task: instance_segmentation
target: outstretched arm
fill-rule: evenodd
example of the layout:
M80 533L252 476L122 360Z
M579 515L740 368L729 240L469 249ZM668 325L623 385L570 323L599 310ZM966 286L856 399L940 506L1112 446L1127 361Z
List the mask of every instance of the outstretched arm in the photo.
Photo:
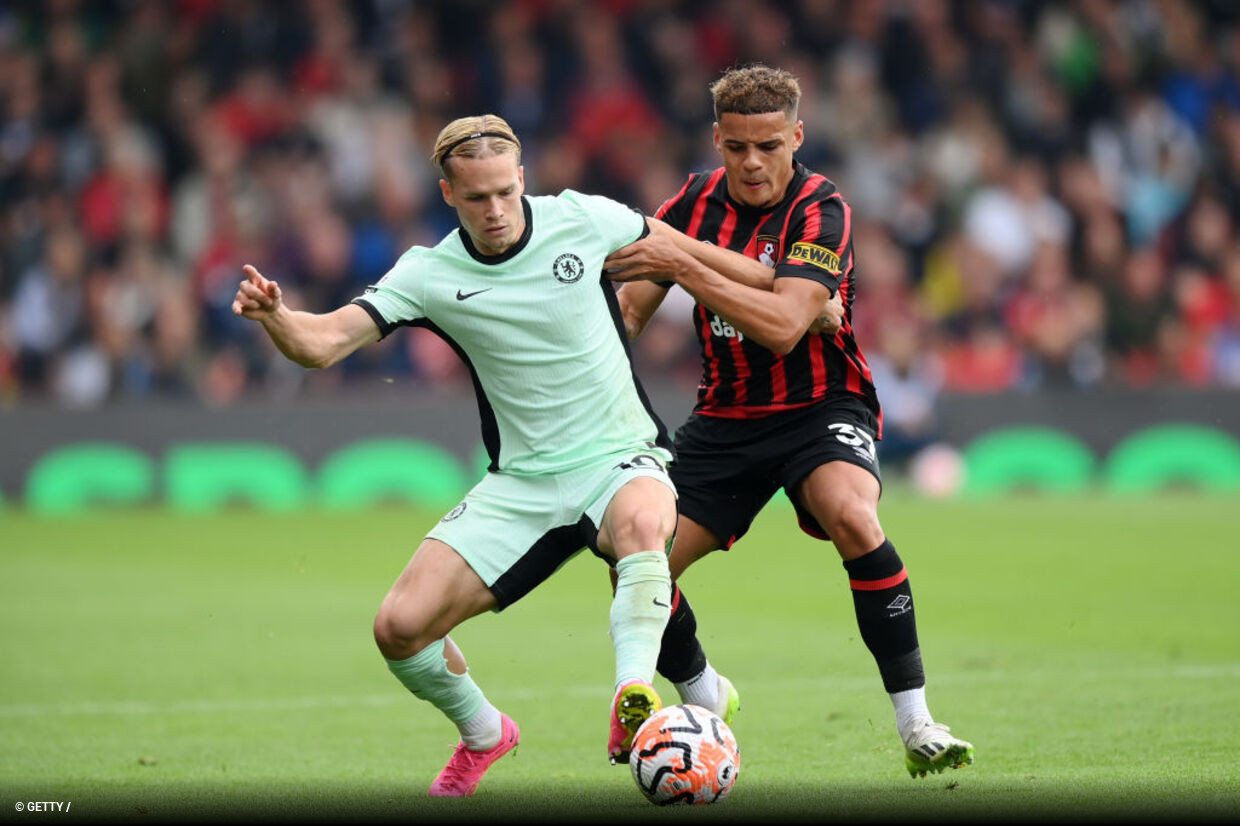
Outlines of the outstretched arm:
M362 346L380 340L380 331L367 312L360 307L350 304L324 315L290 310L283 301L282 292L277 282L265 278L252 265L244 265L246 279L241 282L232 306L234 314L259 322L280 351L289 359L307 368L325 368L340 361Z

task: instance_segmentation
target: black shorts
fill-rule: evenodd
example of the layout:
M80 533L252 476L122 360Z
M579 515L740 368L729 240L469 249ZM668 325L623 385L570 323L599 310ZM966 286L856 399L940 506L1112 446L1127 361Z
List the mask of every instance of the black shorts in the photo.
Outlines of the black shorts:
M802 505L795 493L800 482L816 468L831 461L842 461L864 468L882 483L874 442L878 424L873 413L860 400L847 396L757 419L731 419L693 414L675 433L676 460L669 469L678 493L678 511L714 533L725 551L746 533L755 517L781 486L794 505L801 528L815 538L830 539L825 530Z

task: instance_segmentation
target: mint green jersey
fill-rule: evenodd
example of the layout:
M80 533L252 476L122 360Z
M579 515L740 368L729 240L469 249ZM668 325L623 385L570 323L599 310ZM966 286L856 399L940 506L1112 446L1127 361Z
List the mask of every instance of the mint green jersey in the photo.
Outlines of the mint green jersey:
M670 459L670 442L661 423L651 409L632 369L623 324L611 283L601 275L606 255L646 234L644 215L610 199L565 190L559 196L524 197L525 233L508 251L494 257L479 253L462 227L432 248L412 247L379 282L353 301L369 312L385 336L400 325L426 326L447 340L470 367L478 397L484 442L491 459L491 469L525 475L568 470L610 454L645 448Z

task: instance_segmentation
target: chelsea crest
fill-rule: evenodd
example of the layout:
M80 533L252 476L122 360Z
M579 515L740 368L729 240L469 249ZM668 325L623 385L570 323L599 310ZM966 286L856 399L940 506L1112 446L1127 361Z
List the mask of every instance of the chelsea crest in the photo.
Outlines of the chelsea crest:
M572 253L565 253L558 256L553 263L553 275L559 282L569 284L574 283L581 279L584 274L584 264L578 256Z

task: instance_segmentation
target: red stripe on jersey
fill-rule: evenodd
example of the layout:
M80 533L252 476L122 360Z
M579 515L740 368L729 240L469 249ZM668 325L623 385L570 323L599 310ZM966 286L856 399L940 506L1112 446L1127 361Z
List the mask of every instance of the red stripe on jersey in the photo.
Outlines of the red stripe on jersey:
M696 304L699 336L702 343L705 367L704 383L706 387L706 392L702 400L706 404L713 403L718 385L718 366L710 324L710 315L702 304ZM710 197L717 188L725 173L725 169L721 167L714 172L700 191L693 206L689 222L684 232L691 237L697 238L706 212ZM681 197L688 187L688 181L677 197Z
M861 371L842 342L839 348L845 359L845 386L848 391L857 394L861 393ZM851 270L849 270L840 281L839 293L843 296L848 297L851 277ZM851 334L851 327L846 320L841 326L841 333L847 329Z
M867 361L859 346L854 342L854 352L852 356L852 360L857 366L860 374L866 382L873 386L873 377ZM851 282L851 277L853 270L851 259L846 272L848 281ZM849 334L852 335L852 329L850 323L848 329Z
M706 388L706 392L701 403L707 405L713 404L718 383L718 364L714 350L714 345L708 312L703 305L697 304L695 309L698 317L699 336L702 343L706 373L703 378Z
M689 186L693 179L691 177L686 179L685 183L675 195L664 202L655 213L654 217L658 219L662 220L672 205L681 199L685 194Z
M854 352L850 353L845 349L841 349L847 360L849 368L846 386L849 390L856 393L862 393L862 380L873 386L873 377L867 361L860 349L856 348Z
M713 193L724 173L724 168L720 168L713 173L707 184L702 190L693 208L692 215L685 233L691 237L696 238L706 210L709 195Z
M780 233L780 239L787 239L788 228L791 218L799 202L814 192L818 187L822 183L826 180L823 176L816 174L809 176L786 213L783 226Z
M864 378L870 387L873 387L873 379L872 374L864 355L858 348L851 360L859 367L859 372ZM880 407L877 417L876 431L875 435L877 439L881 440L883 435L882 420L882 411ZM858 385L860 389L860 381Z
M752 405L728 407L701 407L695 410L694 414L726 419L745 419L752 418L756 415L763 415L803 408L818 403L822 399L813 399L808 401L789 404Z
M729 203L725 203L725 214L720 226L720 229L717 237L716 246L726 249L728 249L738 222L738 216L734 207Z
M826 201L820 201L806 208L805 219L806 222L803 237L809 239L816 239L821 230L822 220L822 205ZM830 196L833 198L838 196Z
M806 181L786 216L780 238L786 238L790 221L793 213L801 201L813 193L821 183L827 182L823 176L815 174L810 176ZM814 224L814 232L806 231L803 237L807 239L815 239L821 227L821 206L822 202L809 206L806 212L807 230L811 220ZM797 266L805 266L802 262L794 260L786 260L781 263ZM839 193L834 193L825 199L842 198ZM808 212L813 208L813 216Z
M761 218L752 231L749 239L741 253L750 258L757 258L756 253L756 247L758 236L764 234L763 230L766 224L774 213L769 213ZM784 240L780 237L780 244Z
M734 403L743 404L748 400L748 383L752 372L740 338L740 334L737 330L737 335L729 337L727 343L732 356L735 377L732 383ZM720 226L716 244L719 248L728 249L738 223L738 214L730 203L724 202L725 214Z
M844 350L848 367L846 382L846 388L851 392L858 394L862 393L863 378L866 383L872 385L872 378L869 368L858 348L854 357ZM841 258L850 241L851 223L851 209L847 203L841 200L844 213L844 226L841 243L837 253ZM848 294L846 287L851 279L853 268L853 262L849 259L845 272L845 277L841 282L841 290L844 295Z
M824 341L811 341L809 351L813 381L813 396L818 399L825 393L827 381L827 374L826 357L823 350L826 345ZM822 206L824 202L820 201L809 206L806 211L806 217L805 228L803 237L809 239L816 239L821 230L822 220Z
M861 392L860 372L852 358L845 353L849 368L847 372L845 384L847 389L855 394Z
M814 193L821 184L826 180L823 176L814 174L808 177L785 216L780 238L786 239L791 218L799 202ZM772 398L775 403L774 409L787 409L778 403L787 401L786 375L784 371L785 356L777 356L776 361L777 372L772 371ZM816 399L821 397L820 389L825 388L826 380L826 366L820 348L810 347L810 353L813 376L813 387L812 396ZM805 238L815 238L821 227L821 205L816 210L813 205L807 209Z
M729 348L732 354L735 378L732 383L734 398L734 404L745 404L748 400L748 382L753 374L738 332L736 336L728 338Z
M888 589L905 581L908 577L906 568L902 567L901 571L892 576L877 580L860 580L850 579L849 582L851 590L870 591L875 591Z
M773 351L775 357L770 369L771 397L776 402L787 401L787 371L784 365L784 357ZM754 229L754 233L749 235L749 243L745 245L745 254L754 259L758 250L758 236L763 233L763 229L773 213L767 213ZM780 244L784 243L784 239L780 238ZM785 252L780 249L780 253Z
M777 399L787 399L787 382L785 364L785 358L778 355L771 366L770 377L772 392L772 398Z
M840 199L844 214L844 227L841 236L841 242L836 251L837 257L842 256L850 241L851 221L851 208L842 198L839 193L835 193L831 197ZM851 260L848 267L851 269Z
M827 383L827 373L826 362L823 350L823 345L816 342L812 342L809 351L814 390L813 394L816 399L821 397Z

